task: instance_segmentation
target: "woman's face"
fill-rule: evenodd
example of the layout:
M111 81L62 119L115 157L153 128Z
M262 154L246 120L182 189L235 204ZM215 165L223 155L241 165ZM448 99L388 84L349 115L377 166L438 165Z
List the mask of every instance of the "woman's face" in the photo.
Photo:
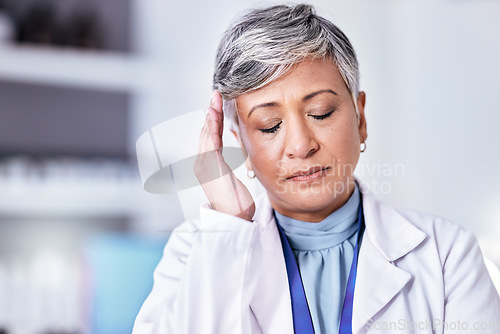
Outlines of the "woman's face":
M360 117L358 121L352 97L339 71L332 61L327 59L318 59L301 62L289 73L261 89L241 95L235 100L238 112L240 138L257 178L266 189L273 208L282 214L304 221L319 222L346 202L354 187L353 173L360 155L360 145L367 137L364 109L365 97L364 93L360 93L357 100Z

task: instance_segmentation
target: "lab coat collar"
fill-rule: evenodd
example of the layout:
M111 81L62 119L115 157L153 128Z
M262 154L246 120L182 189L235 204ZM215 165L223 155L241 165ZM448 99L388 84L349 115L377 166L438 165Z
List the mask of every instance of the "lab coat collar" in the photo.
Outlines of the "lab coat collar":
M387 203L377 200L365 184L358 180L363 198L363 206L366 230L366 234L375 247L387 261L391 262L397 260L411 251L421 243L427 235L410 222L393 207Z
M363 198L363 208L366 228L360 250L357 279L354 295L353 321L352 325L353 333L361 332L368 322L390 302L405 286L413 278L410 273L395 266L393 262L409 253L424 241L427 235L409 221L394 208L388 204L377 200L365 185L358 180Z
M396 260L405 255L421 243L427 235L415 226L404 217L394 208L388 204L380 201L374 197L374 194L369 190L368 186L356 177L362 196L366 230L365 232L377 250L387 261L391 262ZM275 224L272 206L266 193L259 195L256 201L257 212L254 219L261 225L261 228L268 228L270 223Z
M387 203L377 200L366 184L356 178L362 197L365 222L365 233L360 251L357 279L354 298L353 321L353 333L361 332L369 319L370 319L387 305L405 286L412 278L411 274L395 266L393 262L409 253L414 249L426 238L426 234L409 221L394 208ZM273 213L273 209L266 192L256 199L257 212L254 219L259 223L261 230L272 229L274 234L278 233Z
M363 198L363 206L366 230L360 250L357 279L354 298L353 321L353 333L361 332L366 323L371 319L387 305L405 286L413 278L410 273L395 266L393 262L408 254L426 239L426 234L414 225L393 207L384 202L377 200L364 183L358 180Z

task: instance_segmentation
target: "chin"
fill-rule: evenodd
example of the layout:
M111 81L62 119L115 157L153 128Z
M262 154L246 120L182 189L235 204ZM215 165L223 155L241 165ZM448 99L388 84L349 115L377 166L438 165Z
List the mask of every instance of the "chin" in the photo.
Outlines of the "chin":
M333 203L335 199L335 194L326 192L303 191L305 192L291 192L284 194L280 195L281 200L287 203L298 211L314 211L321 210L329 206Z

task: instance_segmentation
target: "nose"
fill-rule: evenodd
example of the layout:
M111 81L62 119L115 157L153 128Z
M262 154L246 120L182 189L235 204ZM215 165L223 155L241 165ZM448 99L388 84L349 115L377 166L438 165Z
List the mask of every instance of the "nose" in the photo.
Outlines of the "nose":
M310 127L305 120L301 119L294 120L290 120L287 132L284 154L289 158L306 158L310 156L319 149L319 144L316 138L314 131Z

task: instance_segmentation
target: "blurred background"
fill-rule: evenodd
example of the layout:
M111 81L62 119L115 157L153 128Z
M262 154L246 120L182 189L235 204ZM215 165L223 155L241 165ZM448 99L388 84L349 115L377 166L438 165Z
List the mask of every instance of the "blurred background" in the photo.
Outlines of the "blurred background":
M278 3L267 1L203 1L189 2L157 0L0 0L0 333L130 333L136 314L152 286L152 274L170 230L186 219L197 215L197 206L204 201L200 186L183 193L164 195L149 194L142 188L134 145L141 134L161 122L208 106L211 93L211 79L217 42L234 16L249 8ZM500 95L500 37L500 0L366 0L348 1L311 1L318 13L332 20L347 34L356 49L360 64L362 89L367 92L366 116L369 136L356 173L379 198L402 208L410 208L448 218L475 233L486 256L500 265L500 202L499 151ZM171 143L183 147L181 142Z

